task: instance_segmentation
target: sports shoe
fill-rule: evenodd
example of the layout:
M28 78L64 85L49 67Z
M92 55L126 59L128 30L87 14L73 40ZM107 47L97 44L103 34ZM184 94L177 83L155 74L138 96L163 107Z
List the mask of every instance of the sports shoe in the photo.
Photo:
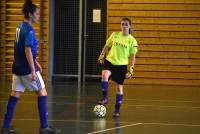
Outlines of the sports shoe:
M113 115L113 117L120 117L120 113L118 112L114 112Z
M2 128L1 130L1 134L17 134L17 132L12 128Z
M40 129L40 134L60 134L61 132L62 131L51 126L48 127L43 129Z
M108 98L105 98L101 99L98 103L102 105L108 104Z

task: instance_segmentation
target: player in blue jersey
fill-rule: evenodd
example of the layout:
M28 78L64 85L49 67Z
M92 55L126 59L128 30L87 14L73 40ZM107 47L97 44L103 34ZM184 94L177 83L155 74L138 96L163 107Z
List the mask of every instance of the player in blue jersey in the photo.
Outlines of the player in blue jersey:
M1 134L16 134L16 131L12 128L10 127L11 123L14 113L15 107L22 92L26 89L37 92L38 98L38 107L40 122L40 126L39 133L42 134L57 134L61 132L60 130L54 128L49 126L48 124L48 120L47 103L46 105L47 97L47 92L45 88L44 82L40 73L42 70L40 64L36 61L37 53L38 42L35 35L35 31L32 26L32 24L37 22L39 19L40 14L39 12L39 8L34 4L33 4L31 0L26 0L23 7L24 21L19 24L16 29L16 35L14 45L14 60L12 70L13 76L12 87L12 91L8 101L6 115L5 113L3 125L1 132Z

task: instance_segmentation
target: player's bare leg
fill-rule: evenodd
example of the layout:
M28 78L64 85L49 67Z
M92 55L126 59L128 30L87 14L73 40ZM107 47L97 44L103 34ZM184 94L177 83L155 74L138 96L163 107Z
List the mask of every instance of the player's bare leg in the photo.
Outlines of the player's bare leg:
M108 80L111 74L112 73L108 70L103 70L102 73L102 80L101 85L103 97L99 102L99 104L100 104L104 105L108 103Z

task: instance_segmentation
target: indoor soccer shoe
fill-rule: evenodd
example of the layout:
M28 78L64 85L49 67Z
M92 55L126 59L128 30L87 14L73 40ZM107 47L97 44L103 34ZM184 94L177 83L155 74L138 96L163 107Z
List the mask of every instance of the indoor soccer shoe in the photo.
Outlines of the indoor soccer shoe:
M98 103L102 105L108 104L108 98L105 98L101 99Z
M1 133L2 134L17 134L17 132L12 128L2 128Z
M113 115L113 117L120 117L120 113L118 112L114 112Z
M61 132L62 131L53 127L49 126L49 127L42 129L40 129L40 134L60 134Z

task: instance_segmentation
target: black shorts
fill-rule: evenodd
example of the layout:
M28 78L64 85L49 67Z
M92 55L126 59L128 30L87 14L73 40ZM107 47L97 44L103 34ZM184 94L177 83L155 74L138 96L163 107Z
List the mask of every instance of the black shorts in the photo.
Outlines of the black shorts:
M104 64L103 65L103 69L101 70L107 70L111 71L111 75L109 79L111 78L112 80L119 84L123 85L124 80L125 80L127 69L127 65L114 65L109 62L110 61L105 60Z

